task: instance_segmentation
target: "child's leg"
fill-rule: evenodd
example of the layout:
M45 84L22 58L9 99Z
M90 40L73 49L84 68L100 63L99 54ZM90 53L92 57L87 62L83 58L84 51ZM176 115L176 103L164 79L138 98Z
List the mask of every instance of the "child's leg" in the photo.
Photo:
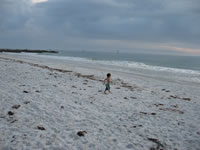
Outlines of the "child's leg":
M111 93L110 89L110 85L108 85L108 92Z
M107 93L105 92L109 89L105 88L104 93L105 94Z
M107 86L106 87L104 93L105 95L106 93L106 91L109 90Z

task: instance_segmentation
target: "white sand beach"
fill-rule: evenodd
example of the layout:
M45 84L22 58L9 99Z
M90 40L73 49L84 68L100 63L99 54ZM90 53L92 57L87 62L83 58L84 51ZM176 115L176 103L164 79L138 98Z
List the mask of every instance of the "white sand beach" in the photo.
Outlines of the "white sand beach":
M188 77L186 73L182 77L178 78L179 74L174 75L172 72L162 72L156 76L157 72L150 70L142 74L143 70L137 68L134 70L126 72L109 66L100 65L96 67L87 63L75 62L71 61L66 62L62 59L33 55L7 54L0 54L0 150L37 150L41 149L56 150L127 150L200 150L200 74L196 73L194 78ZM109 71L112 75L111 94L105 95L103 81Z

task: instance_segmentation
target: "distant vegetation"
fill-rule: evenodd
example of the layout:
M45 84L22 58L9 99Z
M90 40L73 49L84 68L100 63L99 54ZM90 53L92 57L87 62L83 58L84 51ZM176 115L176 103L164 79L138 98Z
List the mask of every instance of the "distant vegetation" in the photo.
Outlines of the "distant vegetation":
M23 49L0 49L0 52L6 52L19 53L23 52L28 53L58 53L58 51L48 50L37 50Z

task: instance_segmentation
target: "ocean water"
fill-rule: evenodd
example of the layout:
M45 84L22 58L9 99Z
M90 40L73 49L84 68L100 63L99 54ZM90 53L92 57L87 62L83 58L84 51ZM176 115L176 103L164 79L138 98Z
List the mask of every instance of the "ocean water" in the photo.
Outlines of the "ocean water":
M103 52L73 51L61 51L57 54L48 54L48 57L45 53L42 57L54 59L55 63L69 64L75 67L91 68L100 70L104 70L115 72L115 71L125 73L134 76L136 75L149 77L153 79L163 80L183 83L188 84L188 82L194 84L200 84L200 56L185 56L163 55L144 54L134 53L126 53L114 52L116 53L108 52Z
M28 59L42 60L46 61L55 65L60 65L64 67L68 65L76 69L80 68L91 69L95 69L103 75L107 72L117 73L133 77L139 76L140 77L148 77L152 79L160 80L161 81L165 80L166 81L173 82L196 85L196 84L200 85L200 56L185 56L163 55L144 54L134 53L124 53L116 52L118 53L104 52L72 51L60 51L56 54L31 54L27 53L15 54L13 55L28 55ZM92 72L88 72L87 74L92 74Z
M97 63L96 62L110 65L114 65L123 67L134 67L138 66L146 68L151 67L149 68L156 69L173 69L183 71L183 70L200 71L200 56L181 56L167 55L147 54L131 53L111 52L98 52L78 51L59 51L59 53L57 54L52 54L54 55L62 57L66 57L66 59L76 60L83 61L89 61L95 63Z

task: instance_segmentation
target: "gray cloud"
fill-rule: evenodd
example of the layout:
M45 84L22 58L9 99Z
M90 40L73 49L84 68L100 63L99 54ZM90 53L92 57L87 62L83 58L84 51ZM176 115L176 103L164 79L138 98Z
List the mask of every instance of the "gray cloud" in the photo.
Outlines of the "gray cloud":
M63 49L67 46L69 48L80 47L70 43L82 42L85 49L90 48L95 49L95 44L90 44L95 40L105 40L130 41L138 41L141 43L178 43L185 46L191 47L191 45L195 45L195 49L200 47L200 18L200 0L175 0L171 1L167 0L150 0L146 1L136 0L74 0L50 0L44 3L39 3L32 5L30 1L21 0L17 1L13 0L1 0L0 11L0 31L5 34L0 34L0 45L6 45L9 47L12 43L15 37L20 37L14 46L23 45L32 47L35 45L42 47L62 48ZM106 47L111 48L108 44L104 45L101 43L96 44L96 50L100 46L106 49ZM116 49L114 45L112 49ZM22 43L26 40L25 44ZM2 44L3 42L8 44Z

